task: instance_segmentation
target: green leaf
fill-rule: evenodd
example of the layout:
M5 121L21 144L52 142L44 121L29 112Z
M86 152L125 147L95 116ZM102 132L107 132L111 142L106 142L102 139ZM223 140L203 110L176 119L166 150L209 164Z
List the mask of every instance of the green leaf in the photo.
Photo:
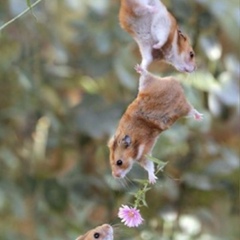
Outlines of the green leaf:
M143 206L148 207L148 205L145 199L143 199L142 202Z
M130 191L129 195L135 196L136 194L137 193L131 192Z
M151 190L151 187L143 189L144 193L145 193L150 190Z
M146 155L147 158L157 164L163 167L166 165L167 165L168 162L164 162L160 160L149 155Z
M139 183L143 185L148 184L148 180L139 179L135 179L132 181Z

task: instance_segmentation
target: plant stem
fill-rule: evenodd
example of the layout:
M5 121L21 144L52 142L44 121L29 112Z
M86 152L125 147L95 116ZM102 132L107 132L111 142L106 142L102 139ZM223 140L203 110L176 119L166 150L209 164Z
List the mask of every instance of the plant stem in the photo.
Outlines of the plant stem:
M35 6L43 0L37 0L37 1L25 10L15 17L1 26L0 28L0 32L1 31L16 20L21 17Z
M145 204L144 203L146 193L149 186L149 182L146 182L143 187L142 189L138 190L138 191L135 195L134 207L136 208L140 207ZM164 166L161 166L159 164L155 173L156 174L161 171L163 170L167 163L166 162Z

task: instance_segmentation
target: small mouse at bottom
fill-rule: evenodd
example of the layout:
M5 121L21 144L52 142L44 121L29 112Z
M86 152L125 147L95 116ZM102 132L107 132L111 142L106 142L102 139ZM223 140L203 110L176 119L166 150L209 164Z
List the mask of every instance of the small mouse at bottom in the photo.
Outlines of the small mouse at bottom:
M114 239L113 234L113 228L108 224L104 224L102 225L90 230L83 235L79 236L76 240L112 240Z

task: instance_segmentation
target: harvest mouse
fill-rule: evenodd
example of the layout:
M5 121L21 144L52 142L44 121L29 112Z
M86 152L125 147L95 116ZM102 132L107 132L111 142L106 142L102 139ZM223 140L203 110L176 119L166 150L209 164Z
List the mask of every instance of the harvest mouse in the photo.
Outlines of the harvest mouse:
M110 152L110 163L112 171L112 175L116 178L124 178L131 169L134 162L139 163L148 173L148 178L150 183L156 183L156 177L154 173L154 165L152 161L148 159L146 155L150 155L157 139L160 133L167 129L176 121L180 118L186 116L190 116L197 120L202 120L202 115L186 100L182 86L175 78L171 77L160 78L160 77L153 75L138 65L134 68L140 73L139 91L135 100L130 104L120 120L114 136L110 140L108 144Z
M120 26L134 38L139 47L142 58L141 67L146 70L152 61L157 60L163 60L172 65L179 71L184 72L192 72L196 69L195 58L195 54L188 38L179 29L176 20L172 14L168 12L168 11L164 4L159 0L121 0L121 3L119 16Z
M91 230L90 230L83 235L79 236L76 240L97 240L95 239L102 240L113 240L113 228L108 224L104 224L102 225L97 227Z

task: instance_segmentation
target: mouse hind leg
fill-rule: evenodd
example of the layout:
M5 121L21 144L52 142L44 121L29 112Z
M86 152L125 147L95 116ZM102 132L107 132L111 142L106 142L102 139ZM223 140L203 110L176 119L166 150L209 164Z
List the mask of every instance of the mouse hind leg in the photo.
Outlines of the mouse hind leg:
M154 173L154 165L153 161L152 161L148 159L147 158L144 162L140 162L140 164L148 173L148 177L149 183L154 184L156 183L157 178Z
M193 117L195 120L200 121L203 119L203 114L199 113L196 109L192 108L189 112L187 116L189 117Z
M134 5L134 6L133 10L136 15L139 16L143 16L147 14L151 13L153 14L157 12L159 10L154 6L156 5L151 5L144 1L136 1Z
M153 23L151 27L151 31L153 38L155 42L155 43L153 46L154 49L158 49L162 48L164 44L165 44L168 39L170 32L171 25L169 21L166 17L163 17L156 19L154 23Z
M155 34L156 42L153 46L154 49L161 49L166 42L168 38L168 37L167 33L164 33L164 31L159 31Z

